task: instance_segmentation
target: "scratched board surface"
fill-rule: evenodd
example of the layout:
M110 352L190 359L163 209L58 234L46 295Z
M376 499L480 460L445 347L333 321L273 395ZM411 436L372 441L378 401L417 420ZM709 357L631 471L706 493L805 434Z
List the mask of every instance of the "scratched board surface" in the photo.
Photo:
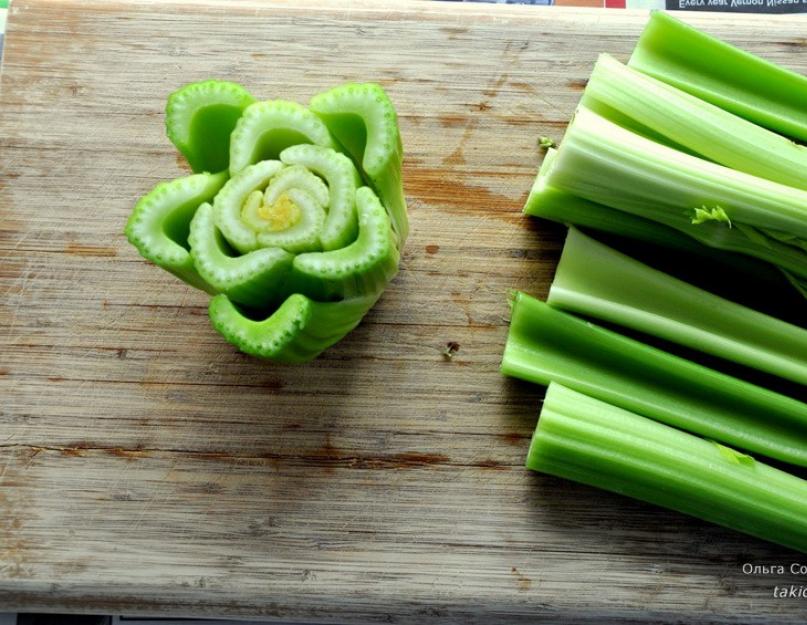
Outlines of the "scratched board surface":
M599 51L626 58L647 16L639 13L426 3L398 5L328 3L315 10L296 3L186 3L16 0L9 12L0 111L0 608L263 617L305 622L730 622L804 623L804 601L773 598L774 585L799 581L741 574L741 563L789 563L797 554L696 520L522 469L543 390L501 378L497 369L506 334L507 290L517 287L545 297L561 244L561 230L522 218L520 211L539 159L537 136L560 138ZM346 80L378 80L398 107L406 151L404 179L413 227L399 275L359 329L308 367L287 367L258 362L236 352L208 326L205 297L140 259L120 233L133 201L156 183L188 171L163 134L163 100L178 84L209 77L237 80L259 96L303 101L324 88ZM690 21L794 69L807 72L802 19L696 16Z

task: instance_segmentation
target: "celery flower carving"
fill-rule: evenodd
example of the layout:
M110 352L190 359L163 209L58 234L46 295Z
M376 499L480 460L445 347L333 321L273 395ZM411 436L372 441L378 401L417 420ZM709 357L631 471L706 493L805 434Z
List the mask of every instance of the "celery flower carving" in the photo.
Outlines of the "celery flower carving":
M307 107L284 100L256 101L242 86L230 82L206 81L187 85L170 95L165 111L168 138L186 158L195 174L158 185L138 201L126 226L126 236L145 258L213 296L208 310L214 328L239 349L251 355L282 362L306 362L350 333L375 303L398 270L400 253L409 229L401 179L402 148L395 109L383 88L373 84L347 84L314 96Z

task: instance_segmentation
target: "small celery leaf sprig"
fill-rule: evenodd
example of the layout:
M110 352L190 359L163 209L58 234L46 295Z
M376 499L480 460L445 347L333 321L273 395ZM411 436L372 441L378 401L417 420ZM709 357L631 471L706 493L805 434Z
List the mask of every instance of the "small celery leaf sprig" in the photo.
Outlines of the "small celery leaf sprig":
M127 238L145 258L213 296L208 310L214 328L244 353L281 362L307 362L340 340L358 324L396 273L409 226L401 179L402 146L394 106L382 88L374 84L346 84L315 96L307 107L283 100L257 101L239 84L212 80L186 85L170 95L166 109L167 136L187 160L194 174L157 185L137 202L125 228Z

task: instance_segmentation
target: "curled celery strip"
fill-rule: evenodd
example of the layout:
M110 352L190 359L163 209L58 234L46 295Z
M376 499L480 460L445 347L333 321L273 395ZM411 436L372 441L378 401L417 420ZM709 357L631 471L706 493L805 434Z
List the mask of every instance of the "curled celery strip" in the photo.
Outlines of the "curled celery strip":
M792 325L721 298L654 269L587 236L575 228L570 228L547 301L551 306L628 327L807 385L807 330Z
M169 96L166 107L166 129L169 139L185 157L194 172L218 172L228 168L230 134L245 109L254 102L254 98L241 86L230 82L210 80L191 84L174 92Z
M226 339L250 355L290 363L303 363L311 360L328 347L336 343L355 327L381 294L376 293L336 302L318 302L296 292L287 298L267 319L253 320L243 314L226 295L218 295L211 300L209 308L210 317L213 325Z
M687 514L807 553L807 481L757 461L751 457L721 445L678 430L552 382L547 392L526 461L528 468L625 495Z
M202 173L159 184L137 202L125 228L126 237L138 250L144 258L169 271L191 285L209 292L216 292L199 274L190 254L188 241L191 219L200 205L212 199L226 181L226 173L214 174Z
M584 321L522 293L516 293L512 304L511 323L501 367L503 374L546 385L553 381L624 409L721 442L797 465L807 466L807 404L697 364Z
M631 56L629 66L760 125L802 141L807 141L807 77L795 73L717 39L686 24L664 12L654 11Z
M158 185L138 202L125 229L128 238L146 258L189 283L214 295L209 310L213 327L245 353L282 362L306 362L339 340L357 325L396 274L406 230L406 211L401 182L401 143L394 107L378 85L344 85L313 98L311 108L280 100L257 102L240 85L206 80L183 87L169 97L166 120L169 137L196 171L204 172Z
M397 114L391 101L382 88L375 84L347 84L315 96L310 103L310 109L323 120L335 138L360 167L366 181L376 192L390 212L393 226L401 246L407 237L409 226L401 179L402 145L397 120Z

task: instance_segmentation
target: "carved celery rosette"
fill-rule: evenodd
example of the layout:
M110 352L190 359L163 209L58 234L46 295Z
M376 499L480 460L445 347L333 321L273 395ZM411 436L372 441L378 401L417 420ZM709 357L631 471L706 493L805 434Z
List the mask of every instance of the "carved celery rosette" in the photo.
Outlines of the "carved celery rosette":
M373 84L347 84L315 96L306 107L284 100L257 101L242 87L230 82L206 81L184 86L169 97L166 109L167 136L187 160L195 174L158 185L137 203L126 226L126 235L142 256L187 282L213 295L208 311L214 328L242 352L282 362L306 362L341 339L359 323L396 273L408 226L401 176L402 148L395 109L383 89Z

